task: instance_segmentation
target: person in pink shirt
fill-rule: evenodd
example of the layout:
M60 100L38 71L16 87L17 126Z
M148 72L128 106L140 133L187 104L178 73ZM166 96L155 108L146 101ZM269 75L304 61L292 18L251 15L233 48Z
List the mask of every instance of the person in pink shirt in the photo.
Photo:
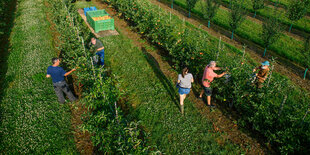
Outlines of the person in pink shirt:
M214 72L214 70L221 70L221 68L220 67L216 67L216 63L215 61L211 61L206 67L204 71L202 81L203 89L200 94L199 98L202 99L202 96L204 92L207 97L207 105L210 106L214 106L212 105L211 104L211 99L212 91L211 84L214 79L214 78L218 78L223 77L226 73L227 72L223 72L223 73L219 75Z

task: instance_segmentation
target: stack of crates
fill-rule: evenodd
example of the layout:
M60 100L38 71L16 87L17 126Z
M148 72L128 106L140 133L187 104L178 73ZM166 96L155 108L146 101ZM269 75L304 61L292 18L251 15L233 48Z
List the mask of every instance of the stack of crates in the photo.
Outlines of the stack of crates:
M110 15L104 10L97 10L95 11L89 11L86 13L87 21L95 31L97 34L99 31L110 30L114 30L114 19L110 17ZM110 18L111 19L100 20L96 20L96 21L92 18L97 17L105 17L103 16L109 16Z
M85 17L87 15L85 14L89 11L94 11L98 9L95 7L88 7L90 8L86 8L82 9L84 10Z

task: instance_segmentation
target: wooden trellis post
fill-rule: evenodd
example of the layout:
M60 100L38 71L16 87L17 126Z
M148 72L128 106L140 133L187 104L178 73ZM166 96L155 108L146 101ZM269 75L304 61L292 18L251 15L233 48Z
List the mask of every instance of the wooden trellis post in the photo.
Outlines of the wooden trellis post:
M218 50L217 54L216 61L218 60L219 54L222 48L221 47L221 36L219 40Z

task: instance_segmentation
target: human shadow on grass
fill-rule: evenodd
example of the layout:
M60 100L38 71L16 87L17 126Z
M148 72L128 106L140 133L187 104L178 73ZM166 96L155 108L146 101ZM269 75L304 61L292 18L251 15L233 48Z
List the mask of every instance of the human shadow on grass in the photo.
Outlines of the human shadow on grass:
M152 55L148 53L145 47L142 47L141 49L147 61L150 65L155 74L165 88L169 94L171 99L175 105L179 108L178 98L176 94L176 90L174 86L172 85L171 84L170 80L168 79L160 69L159 63L157 61Z

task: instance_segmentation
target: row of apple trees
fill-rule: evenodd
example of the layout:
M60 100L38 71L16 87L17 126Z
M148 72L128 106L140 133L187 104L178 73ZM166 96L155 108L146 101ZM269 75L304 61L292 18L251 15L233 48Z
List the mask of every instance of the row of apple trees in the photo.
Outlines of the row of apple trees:
M284 153L309 153L308 145L310 142L310 124L309 108L310 104L309 100L309 96L305 91L295 87L288 79L276 73L272 73L262 89L257 89L252 84L250 79L254 66L250 59L242 56L242 52L226 44L221 44L219 40L209 35L205 31L195 28L190 24L179 18L166 12L162 9L148 1L140 0L102 0L113 6L120 14L123 18L129 22L136 31L146 37L153 43L166 51L175 68L179 71L183 66L188 66L193 74L200 79L205 66L211 60L217 60L219 66L228 66L231 78L218 80L211 86L215 88L215 95L218 100L225 100L227 105L233 105L240 116L239 124L246 127L249 127L258 132L279 152Z
M50 1L46 1L50 4L50 14L55 25L54 26L59 35L56 41L57 47L60 52L60 56L63 60L66 68L77 68L75 86L82 88L82 95L79 102L83 103L87 107L88 111L83 118L84 124L80 127L84 131L88 131L92 135L91 139L94 145L100 152L110 154L126 154L130 153L137 154L145 154L150 153L151 147L148 147L145 140L141 139L146 134L141 130L139 128L137 122L130 121L125 118L121 110L117 105L117 103L122 96L122 91L120 91L117 78L112 75L108 75L106 70L92 65L91 53L84 45L90 41L91 33L89 29L83 24L84 21L79 16L74 7L69 1L57 0Z

